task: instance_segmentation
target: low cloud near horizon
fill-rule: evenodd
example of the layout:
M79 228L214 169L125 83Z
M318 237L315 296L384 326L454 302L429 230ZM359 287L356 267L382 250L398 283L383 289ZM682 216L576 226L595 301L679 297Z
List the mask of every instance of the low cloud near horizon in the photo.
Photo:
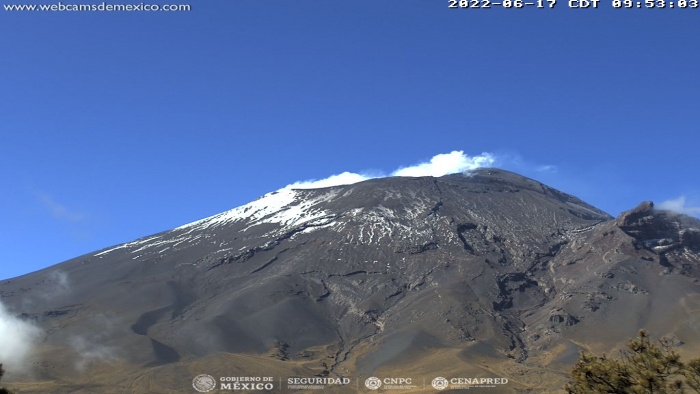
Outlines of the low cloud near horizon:
M42 332L38 327L11 314L4 305L0 302L0 362L9 373L22 373L28 370L27 360Z
M685 196L677 197L679 198L664 201L656 205L657 209L668 210L673 211L679 213L694 216L700 216L700 206L690 203Z
M468 171L483 167L491 167L496 161L495 155L491 153L485 152L480 155L470 156L461 151L451 151L453 152L433 156L429 161L406 167L401 167L394 171L389 175L361 174L349 172L345 172L322 179L318 180L309 180L297 182L286 186L285 189L311 189L352 184L371 179L392 176L412 177L429 176L437 177L457 173Z

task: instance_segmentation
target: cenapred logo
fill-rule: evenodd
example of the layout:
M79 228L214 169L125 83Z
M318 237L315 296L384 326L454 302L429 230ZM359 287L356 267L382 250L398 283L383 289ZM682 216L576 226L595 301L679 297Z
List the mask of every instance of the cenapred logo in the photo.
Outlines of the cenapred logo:
M375 377L371 377L365 380L365 386L371 390L376 390L380 388L382 384L381 380L379 378Z
M432 380L431 384L434 388L438 390L442 390L446 389L449 385L449 381L446 378L442 377L437 377Z
M216 388L217 381L213 376L206 374L200 374L194 378L192 384L194 389L199 392L204 393L209 392Z
M448 379L443 377L438 377L432 380L431 385L438 390L443 390L449 387L450 389L461 390L473 388L493 388L499 385L504 385L508 384L508 379L504 378L470 377L460 377Z

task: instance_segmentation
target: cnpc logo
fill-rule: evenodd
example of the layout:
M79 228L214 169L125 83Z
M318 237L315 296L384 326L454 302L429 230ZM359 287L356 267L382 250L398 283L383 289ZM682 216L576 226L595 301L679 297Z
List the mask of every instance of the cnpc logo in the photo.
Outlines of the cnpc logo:
M381 379L377 377L371 377L365 380L365 386L371 390L376 390L382 387L382 385L392 386L396 386L411 385L413 380L410 378L387 378Z

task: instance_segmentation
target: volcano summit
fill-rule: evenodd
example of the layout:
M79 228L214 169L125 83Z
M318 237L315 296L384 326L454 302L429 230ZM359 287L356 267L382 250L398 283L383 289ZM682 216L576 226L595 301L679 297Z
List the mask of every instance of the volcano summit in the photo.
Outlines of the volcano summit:
M308 190L281 189L235 209L175 229L89 254L0 284L0 299L15 315L40 327L44 333L33 357L33 378L17 377L10 384L21 392L192 393L192 378L202 373L219 376L322 377L364 379L371 376L411 376L422 384L412 392L435 392L429 381L438 376L505 379L509 382L488 392L542 392L560 389L580 350L606 351L623 345L642 327L654 335L675 337L680 352L700 352L700 220L656 209L648 202L615 218L575 197L513 173L496 169L479 169L468 173L436 177L374 179L350 185ZM327 391L358 392L356 387L345 386Z

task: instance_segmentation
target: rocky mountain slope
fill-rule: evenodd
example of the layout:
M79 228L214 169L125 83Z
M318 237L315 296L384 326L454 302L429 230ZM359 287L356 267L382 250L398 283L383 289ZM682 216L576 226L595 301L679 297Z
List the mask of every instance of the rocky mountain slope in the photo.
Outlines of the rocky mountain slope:
M423 378L442 375L506 377L509 384L488 392L544 392L559 389L580 350L609 351L624 344L639 328L675 338L680 351L700 355L700 220L655 209L649 202L614 218L576 198L519 175L496 169L480 169L466 176L375 179L352 185L310 190L279 190L236 209L168 231L90 254L0 284L0 300L19 316L40 326L45 332L33 361L34 376L14 379L19 392L192 392L191 379L203 371L216 376L335 376L360 377L405 374Z

